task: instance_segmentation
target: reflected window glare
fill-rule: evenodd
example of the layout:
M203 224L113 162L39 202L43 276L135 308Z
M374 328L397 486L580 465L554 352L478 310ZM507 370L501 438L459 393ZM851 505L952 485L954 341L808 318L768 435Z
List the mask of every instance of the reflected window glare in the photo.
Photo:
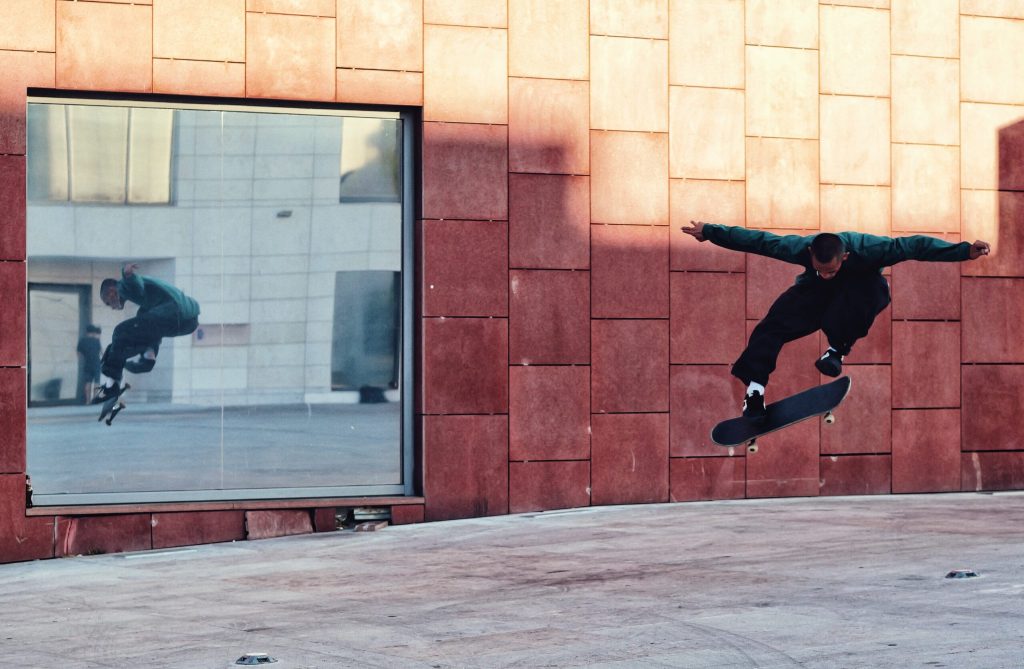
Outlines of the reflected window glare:
M406 310L412 295L406 266L412 215L403 202L403 185L411 168L401 140L409 119L395 112L295 111L186 105L163 107L30 100L28 114L28 463L37 505L411 494L409 372L405 365L411 341ZM109 426L97 420L101 406L91 403L98 386L131 386L119 399L126 405Z

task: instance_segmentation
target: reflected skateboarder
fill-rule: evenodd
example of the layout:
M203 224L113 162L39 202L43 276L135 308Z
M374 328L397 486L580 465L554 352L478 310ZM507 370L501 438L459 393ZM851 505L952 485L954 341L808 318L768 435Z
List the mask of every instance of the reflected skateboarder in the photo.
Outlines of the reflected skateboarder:
M881 272L883 268L906 260L952 262L973 260L989 253L989 244L983 241L952 243L922 235L892 238L855 232L823 233L809 236L791 235L781 236L762 231L691 221L680 229L700 242L708 241L723 248L766 256L804 267L805 271L797 277L795 284L780 295L751 334L746 348L732 367L732 374L747 385L743 411L744 417L762 419L765 415L765 388L784 344L822 330L828 339L829 348L814 363L822 374L832 377L840 376L844 358L857 340L866 336L875 318L890 302L889 287Z
M197 329L200 310L198 303L179 289L163 281L136 273L139 265L129 264L124 266L121 279L107 278L101 283L100 292L103 303L115 310L123 310L127 300L138 304L139 308L135 316L121 322L114 328L111 341L102 357L103 384L92 400L93 404L103 403L120 395L125 389L121 382L124 370L138 374L149 372L154 367L162 338L188 335Z

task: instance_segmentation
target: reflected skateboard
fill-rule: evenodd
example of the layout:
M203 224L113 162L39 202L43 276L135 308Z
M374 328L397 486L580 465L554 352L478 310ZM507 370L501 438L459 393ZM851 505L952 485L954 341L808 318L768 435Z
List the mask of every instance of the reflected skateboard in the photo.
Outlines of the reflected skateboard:
M125 395L130 388L130 384L126 384L118 396L107 399L102 406L98 421L105 421L106 425L110 426L112 422L121 411L126 408L126 404L123 399Z

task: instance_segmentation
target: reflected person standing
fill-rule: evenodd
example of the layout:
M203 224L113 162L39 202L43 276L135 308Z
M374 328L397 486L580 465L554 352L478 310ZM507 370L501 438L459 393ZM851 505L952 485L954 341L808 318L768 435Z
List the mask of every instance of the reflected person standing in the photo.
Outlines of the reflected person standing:
M78 393L79 391L79 400L89 403L93 395L96 383L100 382L101 364L101 345L99 339L101 332L101 328L93 324L86 326L86 334L79 339L76 347L76 351L79 359L80 371Z

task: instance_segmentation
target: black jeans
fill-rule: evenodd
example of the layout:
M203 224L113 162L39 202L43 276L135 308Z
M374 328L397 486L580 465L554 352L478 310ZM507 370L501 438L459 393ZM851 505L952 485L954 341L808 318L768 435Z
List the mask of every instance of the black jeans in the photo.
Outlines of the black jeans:
M888 282L876 271L846 275L841 273L831 280L816 279L790 287L778 297L763 320L753 330L746 348L733 366L732 374L748 385L751 381L766 385L776 366L777 358L784 344L811 334L820 329L825 333L830 346L843 355L848 355L856 340L866 336L875 318L890 302Z
M162 338L191 334L198 326L198 318L181 319L174 304L165 304L139 314L118 324L113 330L111 343L104 352L102 359L102 373L106 376L120 382L126 361L143 353L150 348L157 353ZM144 359L131 370L138 373L151 371L156 361Z

